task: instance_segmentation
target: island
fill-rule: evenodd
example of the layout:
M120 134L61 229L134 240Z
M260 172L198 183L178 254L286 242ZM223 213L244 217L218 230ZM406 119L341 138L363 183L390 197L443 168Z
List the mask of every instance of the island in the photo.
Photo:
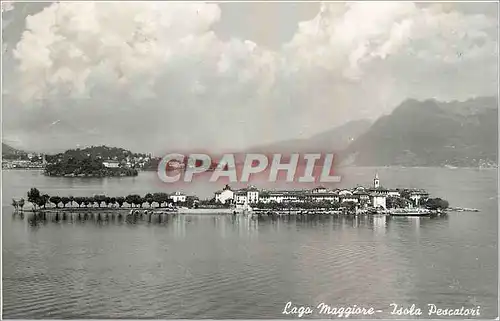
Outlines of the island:
M138 170L149 170L157 165L157 158L152 157L152 154L134 153L128 150L122 148L110 147L103 145L101 146L93 146L81 149L80 148L67 150L63 153L52 155L46 155L46 162L44 174L48 176L67 177L113 177L138 176Z
M479 211L475 209L451 208L446 200L439 198L431 198L425 190L417 189L388 189L381 186L378 175L376 173L373 186L331 190L321 186L308 190L285 190L277 191L261 190L252 185L235 191L228 185L215 193L213 198L202 200L195 196L190 196L178 191L173 193L157 192L143 195L133 194L125 196L94 195L90 196L62 196L45 194L34 188L27 192L27 202L23 199L11 201L16 213L23 213L25 204L31 204L31 208L25 210L43 217L54 214L57 218L60 213L71 216L75 214L91 215L97 217L142 217L146 215L151 221L151 215L176 214L246 214L259 217L263 215L375 215L404 216L443 216L449 211Z

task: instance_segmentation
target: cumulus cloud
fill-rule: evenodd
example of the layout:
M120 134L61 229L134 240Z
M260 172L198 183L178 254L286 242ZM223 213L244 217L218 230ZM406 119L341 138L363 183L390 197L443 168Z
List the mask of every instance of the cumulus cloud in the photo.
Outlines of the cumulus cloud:
M169 123L161 129L148 125L151 146L169 137L169 143L187 147L205 145L224 147L245 146L262 142L315 134L350 119L379 116L407 97L449 99L464 99L471 96L496 93L498 18L475 12L466 12L448 4L419 5L409 2L323 3L315 17L299 23L294 36L275 51L261 46L255 39L237 39L221 40L213 28L224 16L219 5L214 3L195 3L141 2L121 3L91 2L69 3L53 3L38 13L27 17L25 29L13 52L17 67L9 77L10 106L31 106L42 98L57 120L66 110L79 115L80 126L87 120L95 133L95 121L84 109L92 110L98 104L103 109L128 110L118 118L124 123L129 116L131 125L140 120L159 123L162 118ZM109 130L110 119L96 130L111 137L120 135ZM145 110L157 116L154 120L137 116ZM189 136L181 133L192 128ZM198 117L204 121L193 125Z
M222 78L232 78L242 83L252 82L260 75L272 79L272 75L260 68L273 65L273 56L258 49L256 44L249 41L233 40L228 43L221 42L210 28L220 17L220 10L217 4L193 3L129 3L125 4L81 2L77 3L57 3L26 19L26 30L13 53L19 62L20 80L20 97L24 102L56 95L70 95L76 98L90 96L94 87L111 86L115 90L122 90L127 93L138 94L142 98L155 95L151 90L156 81L181 66L185 67L185 75L192 83L187 85L199 84L205 74L216 75Z
M56 3L33 16L29 16L26 21L26 29L14 52L14 56L19 60L19 66L23 100L46 97L47 94L61 94L70 93L76 96L88 95L93 86L104 86L112 84L125 87L137 80L147 83L153 80L167 63L171 62L178 55L189 53L195 55L213 40L208 29L212 23L219 19L221 13L216 5L204 4L184 5L177 3L170 4L164 3L131 3L127 4L83 2L79 3Z
M405 56L423 64L437 62L446 64L457 63L473 59L494 58L497 54L495 32L497 25L496 20L487 18L483 15L468 15L455 11L449 11L439 5L422 9L412 2L374 2L362 3L332 3L322 4L320 12L313 20L301 23L297 34L286 46L297 64L314 65L333 70L339 70L348 78L355 78L360 76L364 67L376 60L383 60L398 56Z

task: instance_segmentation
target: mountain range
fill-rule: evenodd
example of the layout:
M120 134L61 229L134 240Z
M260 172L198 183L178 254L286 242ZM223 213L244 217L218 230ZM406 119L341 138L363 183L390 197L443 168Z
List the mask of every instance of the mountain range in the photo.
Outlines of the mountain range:
M316 135L310 138L304 139L293 139L254 147L249 149L248 151L267 154L276 153L290 153L295 152L308 153L329 153L344 150L351 143L370 128L371 122L367 120L355 120L334 128L325 132Z
M286 141L250 149L254 151L284 153L337 152L337 162L341 165L368 166L442 166L463 167L496 166L498 151L498 97L480 97L461 102L442 102L435 100L418 101L413 99L405 100L389 114L381 117L372 124L368 121L352 121L334 129L303 140Z
M2 142L2 156L12 156L26 154L25 152L12 147L12 146L9 145Z
M251 148L245 151L270 154L275 153L337 153L336 162L340 165L363 166L441 166L466 167L497 166L498 154L498 97L480 97L463 101L442 102L435 100L420 101L412 99L405 100L389 114L381 117L374 122L366 120L355 120L309 138L283 141ZM16 155L22 152L2 142L3 155Z

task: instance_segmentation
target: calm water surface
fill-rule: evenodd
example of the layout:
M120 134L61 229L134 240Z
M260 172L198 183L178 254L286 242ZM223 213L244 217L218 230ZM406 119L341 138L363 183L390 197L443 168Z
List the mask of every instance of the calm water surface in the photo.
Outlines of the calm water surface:
M12 217L11 198L24 196L32 185L49 194L81 196L102 193L113 195L169 190L158 183L155 173L142 173L136 178L100 179L78 179L48 178L35 171L3 171L2 231L3 243L3 318L283 318L281 312L286 302L314 306L322 302L334 305L361 305L383 310L377 317L388 319L389 303L426 307L427 302L445 307L480 306L483 319L497 317L497 222L497 170L384 168L378 169L383 185L389 187L423 187L436 196L447 199L454 206L480 208L480 213L453 213L443 218L402 218L366 217L352 218L328 216L308 218L252 219L246 217L190 215L170 217L162 222L88 221L31 222L28 217ZM350 187L371 182L375 169L371 168L343 169L343 182L337 186ZM183 187L184 191L207 197L219 187L201 183Z

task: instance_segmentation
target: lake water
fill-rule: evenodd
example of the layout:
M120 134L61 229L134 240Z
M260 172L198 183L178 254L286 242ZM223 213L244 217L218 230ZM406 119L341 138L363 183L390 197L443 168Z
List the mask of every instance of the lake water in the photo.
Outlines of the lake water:
M379 173L382 185L389 187L419 187L427 189L432 195L446 199L454 206L479 208L479 213L453 213L441 218L406 218L325 216L308 218L266 218L255 220L240 216L177 215L159 223L116 221L59 221L33 222L27 217L12 216L11 197L25 197L26 191L35 186L45 193L76 196L103 193L117 195L176 190L179 186L168 187L159 183L155 173L142 173L136 178L84 179L49 178L36 171L2 171L3 318L291 318L281 313L286 302L314 307L322 302L335 306L356 304L383 310L374 317L391 318L389 304L415 305L426 309L426 304L433 303L443 308L480 307L481 318L497 318L497 243L498 237L497 170L413 168L357 168L342 170L342 187L370 184L375 171ZM201 183L182 186L183 191L207 197L220 187Z

